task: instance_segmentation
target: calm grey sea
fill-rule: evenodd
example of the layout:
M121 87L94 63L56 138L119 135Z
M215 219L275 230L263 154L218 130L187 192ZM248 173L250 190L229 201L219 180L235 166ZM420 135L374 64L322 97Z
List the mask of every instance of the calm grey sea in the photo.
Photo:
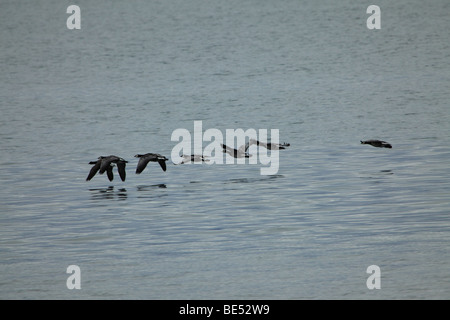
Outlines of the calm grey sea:
M450 3L446 0L353 1L241 0L77 1L0 1L0 299L450 299ZM140 175L134 174L137 153L155 152L170 157L172 148L171 133L181 127L192 132L195 120L202 121L203 129L279 129L280 139L292 145L280 152L279 173L269 176L260 175L261 165L169 165L165 173L154 162ZM110 153L128 159L126 182L98 175L86 183L91 161ZM81 8L81 30L68 30L66 8L73 3ZM381 8L381 30L368 30L366 8L373 3ZM66 288L69 264L81 267L81 290ZM366 284L368 266L379 265L381 288L370 290ZM394 146L390 150L359 144L364 139L384 139Z

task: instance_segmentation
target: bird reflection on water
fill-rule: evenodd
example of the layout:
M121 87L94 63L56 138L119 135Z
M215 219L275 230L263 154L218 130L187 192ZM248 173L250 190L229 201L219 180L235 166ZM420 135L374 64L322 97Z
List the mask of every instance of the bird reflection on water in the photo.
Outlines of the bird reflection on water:
M108 186L110 187L102 188L92 188L88 190L91 192L91 200L102 200L106 199L111 200L125 200L128 198L127 191L125 188L120 188L116 190L114 190L114 186Z
M140 191L147 191L156 188L167 188L167 185L165 184L155 184L151 185L141 185L137 186L137 190Z

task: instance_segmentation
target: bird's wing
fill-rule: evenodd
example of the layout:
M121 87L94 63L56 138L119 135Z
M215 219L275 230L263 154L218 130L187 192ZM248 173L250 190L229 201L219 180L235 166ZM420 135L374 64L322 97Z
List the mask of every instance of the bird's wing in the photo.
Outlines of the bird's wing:
M146 167L149 161L150 161L150 157L140 157L138 164L136 168L136 174L140 174Z
M118 170L120 177L122 181L125 181L126 175L125 166L126 168L126 163L122 161L120 162L118 162L117 165Z
M223 144L221 144L222 147L224 152L231 153L232 155L235 151L236 150L232 148Z
M99 170L100 168L101 160L97 160L99 161L93 161L89 163L94 165L91 169L86 179L86 181L88 181L92 179Z
M110 164L106 169L107 174L109 181L112 181L114 177L113 172L113 168Z
M166 165L165 161L167 160L162 159L158 159L158 162L161 167L163 171L166 171Z

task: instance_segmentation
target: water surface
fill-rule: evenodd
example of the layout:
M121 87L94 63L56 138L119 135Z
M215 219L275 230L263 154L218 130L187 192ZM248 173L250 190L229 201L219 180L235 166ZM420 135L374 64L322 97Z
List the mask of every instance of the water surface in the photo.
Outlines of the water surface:
M126 1L78 2L82 15L81 30L66 29L66 4L48 0L34 4L24 1L5 1L0 4L0 111L0 208L0 298L10 299L449 299L450 190L449 105L450 65L448 1L378 1L382 13L381 30L366 29L366 5L331 1ZM280 170L273 176L260 176L261 165L169 165L166 173L154 162L140 175L134 175L137 153L154 152L169 156L176 143L169 139L176 128L193 130L194 120L203 120L203 129L280 129L280 140L292 143L290 148L280 151ZM88 162L112 153L128 160L126 182L97 175L91 182L84 181L90 169ZM68 290L66 268L73 263L81 268L81 290ZM381 268L381 290L368 290L366 267L375 264ZM394 149L380 149L360 144L360 139L386 139Z

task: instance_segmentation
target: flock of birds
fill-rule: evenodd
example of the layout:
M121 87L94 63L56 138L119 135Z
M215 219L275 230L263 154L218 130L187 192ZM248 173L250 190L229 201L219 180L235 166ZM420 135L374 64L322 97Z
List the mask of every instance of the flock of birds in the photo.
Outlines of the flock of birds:
M108 156L101 156L95 161L88 162L90 164L94 164L90 171L86 180L87 181L91 180L97 173L102 174L106 171L109 180L112 181L114 177L112 169L116 164L119 174L122 181L125 181L126 177L126 173L125 169L127 161L120 157L113 155ZM146 167L150 161L154 162L158 162L162 169L166 172L166 164L167 158L159 154L151 153L145 154L138 154L134 156L139 158L138 164L136 168L136 174L140 174Z
M126 178L126 171L125 169L127 161L120 157L113 155L108 156L100 156L97 160L88 162L93 165L85 181L90 181L97 173L102 174L106 172L109 180L110 181L114 180L113 167L116 166L120 177L123 182ZM269 150L282 150L291 145L288 143L281 144L277 143L265 143L251 138L246 144L241 146L237 149L221 144L224 153L226 153L235 158L248 158L252 156L248 151L249 147L256 144ZM136 154L135 157L139 159L135 173L138 174L142 173L147 166L149 162L158 162L163 171L167 171L166 161L170 160L158 153L147 153L145 154ZM202 155L182 155L182 160L179 164L194 162L207 162L210 160ZM361 141L361 144L367 144L381 148L392 148L392 145L384 141L378 140L367 140L365 141Z

